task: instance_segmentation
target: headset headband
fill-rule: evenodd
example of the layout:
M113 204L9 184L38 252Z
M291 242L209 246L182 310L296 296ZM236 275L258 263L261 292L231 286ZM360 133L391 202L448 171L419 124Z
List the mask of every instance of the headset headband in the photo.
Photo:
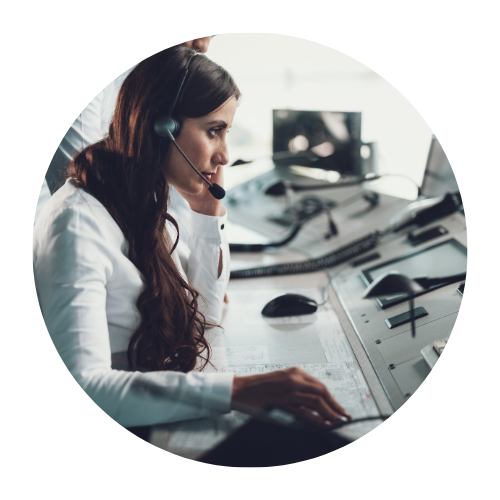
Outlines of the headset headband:
M176 105L182 89L188 73L190 64L192 60L199 53L195 52L189 58L185 68L184 71L181 81L174 99L168 110L168 115L170 118L172 114Z

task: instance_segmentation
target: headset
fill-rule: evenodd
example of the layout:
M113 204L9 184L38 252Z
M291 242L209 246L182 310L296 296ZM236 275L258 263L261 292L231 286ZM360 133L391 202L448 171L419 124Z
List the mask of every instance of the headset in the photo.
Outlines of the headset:
M168 110L168 114L160 116L155 120L154 129L157 135L162 138L165 138L171 141L184 158L199 176L204 181L208 184L209 188L208 189L214 198L220 200L225 197L225 190L219 185L215 183L210 183L197 169L186 156L177 143L175 139L178 135L180 133L181 125L179 121L172 117L172 115L178 100L189 70L189 67L192 60L198 53L196 52L192 54L187 63L182 76L180 84L175 94L175 96Z

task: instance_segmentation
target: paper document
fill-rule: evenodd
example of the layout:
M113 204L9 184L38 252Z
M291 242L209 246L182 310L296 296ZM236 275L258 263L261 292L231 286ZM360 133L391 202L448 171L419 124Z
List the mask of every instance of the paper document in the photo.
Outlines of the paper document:
M337 315L330 302L318 307L316 314L278 318L266 318L261 315L261 310L268 301L283 293L298 293L315 299L319 303L323 302L323 288L321 284L298 288L292 285L286 288L271 288L269 281L265 282L266 288L255 294L253 287L258 288L261 282L257 279L250 282L242 279L230 292L231 303L223 322L224 332L217 331L212 343L212 362L217 372L233 372L237 375L242 376L268 372L297 366L323 382L336 400L355 418L379 416L378 409ZM234 429L249 417L233 412L227 415L175 424L166 437L157 436L164 442L158 446L166 449L207 450L219 443ZM379 425L378 421L350 425L336 432L354 441Z
M161 426L156 427L153 441L155 445L174 452L178 450L209 450L221 442L234 430L249 420L250 416L234 411L228 414L174 424L170 424L163 432ZM365 416L378 416L378 411L361 372L357 366L339 363L313 363L296 365L324 383L335 398L354 418L361 418ZM227 367L221 367L220 372L228 371L240 376L262 373L289 368L294 365L278 364L263 364L261 365L234 365ZM336 432L348 439L353 440L357 439L376 427L381 422L367 422L349 426Z
M349 363L312 363L295 365L281 364L272 364L237 366L230 366L222 371L234 372L238 376L250 375L280 370L296 366L302 369L323 383L338 402L355 418L370 417L379 415L378 409L373 399L365 379L357 364Z
M326 358L329 362L334 362L357 363L355 356L345 334L342 326L338 317L330 303L326 303L322 308L322 314L320 315L316 324L317 332L325 354Z
M290 316L270 318L271 317L265 317L264 320L267 324L273 324L271 325L280 324L301 324L312 323L317 322L318 318L317 314L310 314L308 315Z
M268 348L264 345L251 345L249 346L219 347L212 348L212 355L211 362L217 367L232 365L264 364L269 362Z

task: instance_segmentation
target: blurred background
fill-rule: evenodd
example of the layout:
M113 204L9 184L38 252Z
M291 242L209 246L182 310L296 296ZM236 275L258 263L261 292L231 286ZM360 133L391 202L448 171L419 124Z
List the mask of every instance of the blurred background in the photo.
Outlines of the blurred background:
M269 34L219 34L212 39L207 55L228 70L235 79L243 95L228 137L230 164L238 159L248 160L272 155L273 109L310 110L318 111L361 112L361 139L366 143L377 142L378 174L396 174L408 177L420 185L432 136L432 132L419 114L407 100L383 78L359 62L333 49L299 38ZM416 185L404 177L387 177L369 184L379 191L413 200L417 194ZM252 163L226 169L226 187L230 188L262 173L268 163Z

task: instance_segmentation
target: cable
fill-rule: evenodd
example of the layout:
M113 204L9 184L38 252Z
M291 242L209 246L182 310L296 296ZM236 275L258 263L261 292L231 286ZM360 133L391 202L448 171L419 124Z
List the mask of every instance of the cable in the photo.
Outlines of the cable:
M379 416L376 416L359 418L350 420L345 422L341 420L337 420L328 430L337 430L349 425L358 423L363 422L379 420L385 421L390 417L388 416L383 415Z
M430 278L426 277L416 278L413 279L424 288L427 289L434 286L438 285L442 286L447 285L461 281L464 281L466 278L466 272L457 274L454 275L446 276Z
M333 209L336 205L336 203L330 200L326 200L314 195L310 195L302 198L291 207L285 211L283 215L297 218L299 220L310 220L316 216L326 211Z
M354 424L371 421L386 421L391 415L385 415L365 417L348 420L343 417L341 417L335 421L328 427L318 425L306 420L302 417L298 417L285 410L276 407L260 413L252 415L254 419L267 423L272 423L284 426L291 429L304 430L318 434L327 434L331 432L339 430L349 425Z
M329 285L326 285L323 291L323 302L317 304L318 308L320 306L326 305L325 304L330 301L329 300L328 291Z
M389 173L387 174L376 175L375 177L371 177L367 179L362 176L358 176L356 179L349 183L354 185L358 184L362 184L364 182L368 182L377 181L383 177L403 177L411 181L415 186L418 190L419 195L420 193L420 186L410 177L406 175L402 174L393 174ZM291 184L291 188L295 191L307 191L319 189L325 189L334 188L340 186L345 186L347 182L342 183L336 182L329 182L324 184L319 184L315 186L306 186L299 184Z
M325 234L325 239L338 235L338 230L330 212L331 209L335 206L334 203L328 200L323 200L316 196L307 196L300 200L292 207L283 213L285 216L294 217L290 231L283 239L278 241L264 244L238 243L229 243L230 251L239 253L248 252L260 252L270 248L276 248L286 245L294 239L307 222L325 212L328 220L329 232Z
M377 179L373 179L373 180L377 180L381 178L388 177L397 177L404 178L412 182L415 187L416 187L419 192L420 188L416 182L410 177L406 175L402 174L391 173L387 173L385 174L379 175ZM372 179L368 179L367 181L371 180Z
M255 268L232 271L230 275L230 279L241 279L307 273L323 270L340 264L348 260L376 247L380 238L380 233L376 231L369 234L320 257L301 262L297 262L274 265Z

